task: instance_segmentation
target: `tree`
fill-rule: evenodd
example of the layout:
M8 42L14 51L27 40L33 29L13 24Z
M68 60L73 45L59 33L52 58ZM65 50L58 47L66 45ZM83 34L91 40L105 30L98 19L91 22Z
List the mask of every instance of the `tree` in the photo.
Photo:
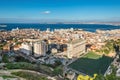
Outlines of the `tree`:
M94 80L105 80L105 79L104 75L100 74L99 75L98 74Z
M60 66L59 66L55 68L53 72L54 75L58 75L63 73L62 67Z
M4 54L2 57L2 62L7 63L10 61L8 60L8 58L9 60L8 55Z

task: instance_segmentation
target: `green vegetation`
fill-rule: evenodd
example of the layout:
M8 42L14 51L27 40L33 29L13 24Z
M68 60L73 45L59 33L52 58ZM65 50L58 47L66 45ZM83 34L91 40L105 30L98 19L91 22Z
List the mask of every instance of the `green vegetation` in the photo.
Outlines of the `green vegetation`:
M56 60L54 64L42 64L49 67L54 68L58 67L62 65L61 61L57 60Z
M12 74L26 79L27 80L49 80L47 78L42 76L43 75L40 75L33 73L21 71L17 72L13 72Z
M6 65L7 69L29 69L27 70L31 69L35 69L36 67L36 66L30 63L23 62L20 62L16 63L7 63Z
M91 76L94 76L92 75L96 73L97 74L102 73L100 74L104 74L107 69L111 63L113 59L105 56L104 55L102 56L96 54L92 52L89 52L89 53L84 56L85 57L80 58L74 62L69 65L69 67L76 70Z
M4 42L0 43L0 49L2 49L4 45L5 46L7 43L8 42Z
M4 46L8 43L6 42L2 42L1 45Z
M7 63L6 66L7 69L19 69L32 70L44 73L51 75L54 75L51 73L53 73L49 67L44 65L39 64L39 65L29 63L25 62L18 62L16 63Z
M62 66L59 66L55 68L53 72L54 75L58 75L61 74L62 76L63 71Z
M98 59L103 56L99 55L98 55L91 51L89 52L87 53L89 54L84 55L83 58L87 58L94 59Z
M4 47L7 43L8 42L4 42L0 43L0 50L3 50L3 45Z
M9 62L8 58L9 60L9 56L5 54L2 56L2 62L8 63Z
M0 50L3 50L3 48L4 47L0 46Z
M17 42L18 40L15 38L13 38L13 42Z
M103 46L102 47L102 48L98 50L96 50L96 52L108 54L111 52L115 52L115 45L116 45L120 46L120 39L116 40L117 41L113 40L108 40L104 41L107 43Z
M3 79L11 78L15 78L17 77L6 75L0 75L0 77L4 78Z
M22 43L23 42L16 42L16 45L18 45Z
M60 75L58 74L62 75L63 71L63 67L61 61L57 60L56 60L54 64L43 64L46 66L53 68L53 70L52 74L55 75Z

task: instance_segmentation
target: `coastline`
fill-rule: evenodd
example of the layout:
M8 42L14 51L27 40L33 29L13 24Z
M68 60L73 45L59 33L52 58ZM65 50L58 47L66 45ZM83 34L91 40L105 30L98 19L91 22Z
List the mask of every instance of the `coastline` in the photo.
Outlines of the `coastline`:
M68 29L72 28L77 29L81 29L85 31L93 32L97 32L95 31L99 29L100 30L109 30L120 29L120 26L116 25L118 26L114 25L106 24L47 24L33 23L3 23L5 24L1 23L0 25L7 25L7 27L0 27L0 30L5 30L9 31L13 29L16 29L17 27L21 29L27 29L25 28L29 29L33 28L31 29L39 29L43 31L44 31L48 28L50 28L51 32L52 31L55 29Z

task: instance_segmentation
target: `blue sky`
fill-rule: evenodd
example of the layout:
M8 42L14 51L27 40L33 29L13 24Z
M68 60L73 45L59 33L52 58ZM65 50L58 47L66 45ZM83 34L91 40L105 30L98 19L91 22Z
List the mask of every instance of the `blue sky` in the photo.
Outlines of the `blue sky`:
M3 22L10 22L11 20L16 21L24 21L28 20L30 21L35 20L33 21L42 20L86 20L84 21L91 20L106 20L115 21L120 20L120 0L0 0L0 21Z

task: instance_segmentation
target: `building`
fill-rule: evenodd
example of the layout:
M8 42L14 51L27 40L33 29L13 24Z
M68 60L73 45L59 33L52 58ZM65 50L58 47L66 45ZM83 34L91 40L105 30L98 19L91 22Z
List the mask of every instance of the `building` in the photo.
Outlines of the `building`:
M68 72L66 77L70 80L74 80L75 78L75 73L71 71Z
M75 58L73 57L78 58L81 56L79 55L83 55L86 51L86 41L81 39L77 39L79 40L70 41L68 42L66 48L67 46L66 50L63 51L63 52L55 54L57 56L65 57L70 58Z
M24 42L26 43L22 43L21 46L20 51L26 54L27 55L33 54L32 53L32 45L30 43Z
M52 47L51 53L55 54L56 53L58 52L57 49L53 48Z
M35 56L42 56L46 55L46 53L48 50L46 42L42 41L38 42L35 42L34 44L34 48L33 46L34 50L35 51L33 51Z
M85 51L86 46L84 45L86 45L86 41L84 40L73 40L75 41L70 41L67 45L67 54L66 54L68 58L76 57L80 57L80 55L81 55L86 52Z

